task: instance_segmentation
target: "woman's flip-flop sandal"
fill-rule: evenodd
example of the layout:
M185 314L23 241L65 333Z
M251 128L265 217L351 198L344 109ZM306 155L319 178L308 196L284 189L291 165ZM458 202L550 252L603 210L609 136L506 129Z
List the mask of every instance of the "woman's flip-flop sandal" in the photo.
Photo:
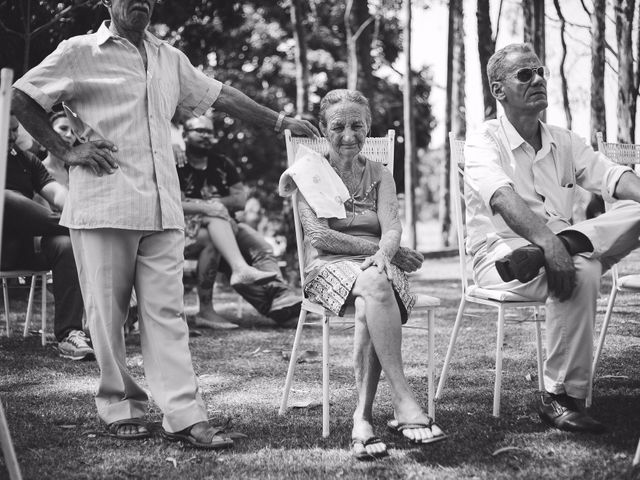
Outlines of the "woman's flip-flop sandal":
M234 443L231 438L219 434L224 432L224 428L218 427L214 427L213 435L210 442L202 442L195 438L191 433L192 426L178 432L169 432L162 428L161 435L167 440L175 442L181 442L190 446L197 448L214 450L232 447Z
M120 439L131 440L149 438L151 435L147 423L143 420L139 418L130 418L116 421L106 425L107 434L112 437ZM121 428L125 426L129 426L144 427L146 431L142 432L138 428L136 433L120 433Z
M388 452L386 448L380 452L373 452L371 453L367 451L366 447L371 445L383 443L381 439L377 437L371 437L367 439L355 438L351 439L352 456L359 461L363 461L374 460L388 456ZM356 452L355 447L357 445L361 445L363 449Z
M414 444L423 445L435 443L442 441L449 437L445 434L436 436L419 441L407 437L403 432L406 430L411 430L425 428L430 429L434 426L438 426L430 418L428 423L408 423L398 422L396 419L387 421L387 427L395 433L403 436L408 441Z

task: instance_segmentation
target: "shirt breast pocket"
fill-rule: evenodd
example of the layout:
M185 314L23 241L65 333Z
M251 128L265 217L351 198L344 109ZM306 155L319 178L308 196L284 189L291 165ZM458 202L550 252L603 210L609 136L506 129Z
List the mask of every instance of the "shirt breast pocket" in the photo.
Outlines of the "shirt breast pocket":
M552 210L561 217L568 220L572 218L575 192L575 184L571 182L562 185L558 187L555 193L557 197L552 200L552 205L548 205L550 199L548 197L546 203L546 208Z

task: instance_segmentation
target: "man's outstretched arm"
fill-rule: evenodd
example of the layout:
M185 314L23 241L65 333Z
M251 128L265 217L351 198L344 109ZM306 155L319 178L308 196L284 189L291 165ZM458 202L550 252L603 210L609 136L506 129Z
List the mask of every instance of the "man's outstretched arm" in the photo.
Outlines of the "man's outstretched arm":
M619 200L632 200L640 203L640 177L633 172L629 171L622 174L615 189L614 197Z
M227 85L223 85L220 94L212 106L217 110L227 113L235 118L255 124L280 131L286 129L290 129L293 134L311 137L319 137L320 133L314 125L305 120L301 120L289 117L284 118L281 125L277 125L279 114L271 109L261 105L256 102L243 93L233 87Z

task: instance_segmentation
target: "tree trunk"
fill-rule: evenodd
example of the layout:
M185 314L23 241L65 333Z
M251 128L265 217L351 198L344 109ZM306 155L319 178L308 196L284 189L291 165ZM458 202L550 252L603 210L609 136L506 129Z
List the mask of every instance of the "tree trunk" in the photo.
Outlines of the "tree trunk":
M491 93L490 86L487 75L487 64L489 59L495 51L495 41L493 37L490 14L490 7L489 0L477 0L477 14L478 48L481 72L484 107L484 116L485 120L496 118L496 101Z
M303 0L292 0L290 11L294 39L296 47L295 52L296 76L296 109L298 114L302 114L308 112L309 108L309 74L308 67L306 38L303 23Z
M602 132L606 139L606 110L604 98L605 84L605 26L606 0L594 0L593 5L593 11L590 15L591 19L591 30L592 34L591 45L591 62L592 70L591 83L591 98L590 102L591 118L591 144L595 148L597 144L596 136L596 132Z
M623 143L635 143L635 124L636 104L638 91L635 85L632 43L632 28L635 4L635 0L615 0L614 4L616 23L616 36L618 51L618 95L617 108L618 126L617 141Z
M25 73L29 70L30 64L30 57L31 35L31 0L26 0L26 12L22 11L23 15L24 37L24 44L23 67L23 73Z
M545 48L545 11L544 0L523 0L522 3L524 18L524 41L532 44L536 53L544 65L546 59Z
M522 3L524 19L524 41L532 44L535 52L543 65L546 63L545 35L545 15L544 0L523 0ZM546 110L540 113L540 117L543 121L546 120Z
M347 44L347 88L360 90L371 102L373 89L372 83L372 67L371 48L374 19L370 14L367 0L347 0L344 19Z
M448 132L453 131L460 137L464 137L466 129L464 95L464 63L465 59L464 48L463 15L463 0L449 0L447 71L446 100L445 127L447 134L445 141L445 160L441 170L440 189L439 219L441 234L441 244L446 247L450 245L451 235L451 217L449 179L450 166L449 162L450 156L450 147L448 139Z
M406 21L404 29L404 36L403 47L405 59L405 67L403 91L403 99L404 111L403 115L404 127L405 156L404 161L404 176L405 225L406 239L409 247L415 249L416 247L416 223L415 219L414 180L416 170L415 166L416 160L415 133L413 101L413 91L411 61L411 29L412 25L411 8L412 3L411 0L404 0L403 5Z
M464 40L465 35L464 30L463 0L457 0L454 22L454 49L453 91L454 106L453 130L457 138L466 138L466 104L465 99L466 67L465 69L466 56Z
M565 65L567 54L567 46L565 37L566 21L564 17L558 0L554 0L554 4L560 23L560 35L562 50L562 55L560 65L561 87L563 100L563 104L566 120L566 126L570 131L572 128L572 116L570 106L568 91L568 85L565 70Z

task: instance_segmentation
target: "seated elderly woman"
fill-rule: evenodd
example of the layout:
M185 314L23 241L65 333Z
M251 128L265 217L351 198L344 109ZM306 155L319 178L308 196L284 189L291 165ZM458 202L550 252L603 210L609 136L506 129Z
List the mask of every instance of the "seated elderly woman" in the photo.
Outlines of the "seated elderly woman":
M447 437L418 404L404 375L401 354L401 325L406 322L416 298L410 294L406 271L414 271L421 267L423 257L418 252L400 246L401 230L395 186L392 174L381 164L369 160L360 154L371 124L371 114L367 99L357 90L332 90L322 99L320 109L320 128L330 145L327 159L348 190L349 196L345 202L346 218L320 218L302 193L297 198L308 253L305 292L306 296L338 315L343 315L346 305L353 302L355 309L354 359L355 378L358 391L358 402L353 416L352 453L358 460L385 456L388 448L372 431L372 405L382 370L390 384L395 418L387 423L390 428L414 443L425 444L443 440Z

